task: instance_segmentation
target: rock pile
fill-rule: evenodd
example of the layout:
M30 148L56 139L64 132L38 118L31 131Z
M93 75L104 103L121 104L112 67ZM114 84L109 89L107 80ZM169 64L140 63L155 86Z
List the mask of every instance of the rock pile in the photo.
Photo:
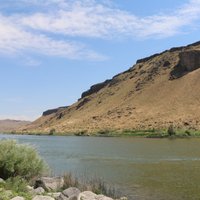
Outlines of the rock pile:
M62 177L43 177L35 181L34 187L28 186L27 187L28 192L32 195L32 200L113 200L112 198L102 195L98 195L90 191L83 191L81 192L78 188L74 187L70 187L62 191L63 185L64 187L64 181ZM17 196L13 198L10 198L10 200L25 200L25 198L23 197ZM123 197L118 200L127 200L127 198ZM12 191L7 191L10 192L10 196L12 196ZM56 191L60 191L62 192L54 192ZM3 182L2 178L0 181ZM0 200L3 200L1 198L0 196Z

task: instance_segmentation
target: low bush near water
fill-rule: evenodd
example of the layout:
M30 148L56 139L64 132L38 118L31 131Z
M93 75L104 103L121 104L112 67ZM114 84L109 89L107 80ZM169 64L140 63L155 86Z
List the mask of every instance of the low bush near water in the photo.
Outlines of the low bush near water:
M176 134L175 130L173 126L174 125L171 125L169 126L167 131L169 136L175 136Z
M13 198L14 197L19 196L23 197L27 200L31 200L32 199L32 195L29 192L27 188L28 182L22 178L18 176L19 177L15 177L9 178L4 182L1 182L0 185L0 200L9 200Z
M29 180L35 177L39 176L48 169L46 164L45 163L38 154L36 150L32 147L23 144L19 144L15 141L11 140L4 140L0 141L0 178L6 179L14 177L21 177L24 179Z
M18 193L21 192L27 192L27 187L26 187L28 184L25 180L18 176L16 177L14 177L7 179L4 185L4 188L8 190L11 190Z

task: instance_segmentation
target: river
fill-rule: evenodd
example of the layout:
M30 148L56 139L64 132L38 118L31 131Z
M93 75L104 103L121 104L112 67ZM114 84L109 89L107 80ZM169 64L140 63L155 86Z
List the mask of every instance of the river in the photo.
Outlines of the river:
M95 177L102 178L108 183L121 189L122 194L136 200L195 200L200 199L200 138L182 139L156 139L134 138L106 138L100 137L46 136L7 135L0 134L0 139L13 139L17 140L21 143L27 143L32 145L38 150L40 154L47 162L51 168L54 175L61 175L67 172L71 172L76 175L80 176L84 175L90 178Z

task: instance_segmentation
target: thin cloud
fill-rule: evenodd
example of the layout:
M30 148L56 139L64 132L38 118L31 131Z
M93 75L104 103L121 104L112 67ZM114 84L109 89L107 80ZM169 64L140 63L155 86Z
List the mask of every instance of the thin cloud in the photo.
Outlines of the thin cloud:
M56 56L65 57L71 59L79 59L81 58L98 60L105 59L105 57L93 51L88 49L85 45L75 42L68 41L64 40L59 40L51 38L44 34L31 32L24 29L20 25L16 25L13 18L11 19L1 15L0 18L0 52L5 53L14 54L19 53L23 53L28 51L38 53L49 56Z
M20 23L33 29L71 36L91 37L110 38L114 36L131 36L139 38L153 37L157 36L162 37L167 37L175 35L181 32L182 28L186 26L190 27L193 22L200 18L200 0L192 0L188 3L170 13L143 17L139 17L129 12L118 9L110 4L97 3L97 1L90 1L84 0L80 1L51 0L50 3L57 2L59 8L53 12L45 13L39 12L32 15L22 17L19 23Z
M170 13L165 13L151 16L139 17L130 12L117 8L111 1L107 0L98 1L94 0L35 0L31 1L27 0L21 0L15 1L7 0L0 7L15 6L29 8L29 12L25 12L21 9L6 13L2 11L0 18L0 52L11 54L29 54L33 52L39 54L50 56L62 57L70 59L105 60L107 57L91 49L84 43L77 42L77 40L88 38L99 39L97 38L114 40L116 37L136 39L157 38L170 37L178 34L195 26L200 17L200 0L192 0L180 7ZM86 43L87 40L80 40ZM46 13L43 8L47 11Z
M141 19L141 25L139 29L138 30L138 34L140 34L140 37L153 37L157 36L161 38L164 37L168 37L173 36L179 34L181 34L185 28L189 31L191 27L198 26L196 22L200 19L200 0L193 0L174 11L169 15L164 14L151 16Z

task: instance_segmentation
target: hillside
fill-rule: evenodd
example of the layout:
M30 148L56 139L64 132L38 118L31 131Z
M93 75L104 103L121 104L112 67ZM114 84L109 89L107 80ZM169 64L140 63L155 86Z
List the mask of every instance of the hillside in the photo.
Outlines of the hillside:
M160 129L168 127L171 123L178 128L195 129L200 129L200 42L198 42L187 46L171 49L137 61L135 65L128 70L115 76L111 79L101 83L92 86L88 91L84 92L79 100L71 106L54 109L44 112L42 116L31 124L24 128L23 131L40 132L47 132L54 128L58 132L78 132L82 131L91 132L96 132L100 130L148 129Z
M7 120L0 120L0 132L11 132L23 126L30 124L32 122L27 121L13 120L5 119Z

